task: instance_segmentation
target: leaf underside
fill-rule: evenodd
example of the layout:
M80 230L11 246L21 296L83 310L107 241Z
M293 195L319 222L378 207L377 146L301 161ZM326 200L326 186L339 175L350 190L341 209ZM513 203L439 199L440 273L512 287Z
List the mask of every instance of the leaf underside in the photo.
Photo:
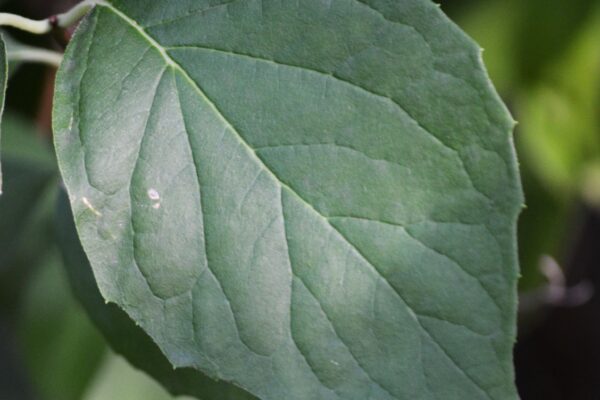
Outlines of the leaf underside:
M112 1L100 4L78 27L57 77L54 120L56 147L79 235L104 299L117 305L152 338L173 366L192 368L213 379L227 382L263 399L515 399L511 353L515 330L515 220L522 200L511 135L513 121L495 93L482 66L478 47L443 16L438 7L425 0L236 1Z
M72 219L68 199L64 193L60 193L57 210L57 231L65 265L74 294L88 313L93 321L103 334L114 350L123 355L137 368L143 369L154 378L160 381L168 390L177 395L194 395L200 398L213 398L223 400L250 400L256 398L224 382L215 382L196 370L189 368L175 370L153 341L145 333L140 327L136 326L124 311L114 304L106 304L99 291L87 258L80 245Z

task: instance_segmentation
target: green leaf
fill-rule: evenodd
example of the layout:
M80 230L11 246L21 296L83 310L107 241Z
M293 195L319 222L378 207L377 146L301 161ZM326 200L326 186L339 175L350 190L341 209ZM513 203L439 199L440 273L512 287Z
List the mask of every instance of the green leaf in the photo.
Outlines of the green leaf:
M4 111L5 97L8 79L8 61L5 44L3 39L0 35L0 121ZM0 164L0 195L2 195L3 185L3 178L2 174L1 163ZM1 131L0 136L1 138Z
M39 398L46 399L76 400L80 399L98 369L107 345L72 296L69 289L58 249L54 246L51 251L46 253L43 261L31 277L29 285L23 292L23 298L17 327L24 361Z
M114 399L141 400L171 400L174 398L166 393L161 387L145 374L134 369L121 358L112 354L106 358L102 367L95 379L92 385L87 392L83 400L109 400ZM178 396L178 400L184 400L184 399Z
M234 384L262 399L410 399L414 398L479 399L515 399L511 351L515 336L516 276L515 220L522 201L511 135L513 122L491 85L480 60L480 49L443 15L436 5L424 0L387 1L383 0L176 2L104 1L81 23L67 51L57 78L54 119L56 148L79 234L104 300L117 304L152 338L173 366L192 368L212 378Z
M45 193L49 191L49 187L56 175L56 166L49 146L45 146L39 138L34 127L11 114L7 114L2 122L2 149L1 156L4 164L5 174L5 193L0 198L0 274L4 273L18 263L19 253L25 247L29 257L40 254L40 247L26 247L37 242L36 232L42 229L39 214L44 205ZM3 274L0 281L8 286L14 285L14 282L8 282ZM10 288L0 284L2 295L6 293ZM44 235L45 241L49 235Z
M600 194L598 173L600 162L600 119L598 111L600 107L600 74L588 72L600 70L600 47L597 42L600 32L600 5L589 16L589 23L579 28L580 32L559 62L554 64L539 84L521 96L520 101L522 133L519 137L519 142L525 162L530 165L534 174L555 196L567 199L582 195L590 204L600 204Z
M212 381L193 369L174 369L149 336L128 317L126 313L114 304L106 304L99 291L92 273L91 267L81 246L71 216L71 212L66 195L61 193L58 204L57 213L57 231L65 265L74 293L99 329L116 352L126 357L133 366L144 370L159 381L173 393L194 395L200 398L206 397L227 400L249 400L255 398L230 385ZM132 398L123 394L109 397L117 397Z
M593 14L598 2L594 0L575 0L567 2L560 0L537 0L521 1L515 0L511 2L503 1L505 8L518 7L520 15L519 24L515 29L514 46L518 52L517 66L520 70L521 79L527 84L536 83L540 76L542 76L545 68L565 56L565 52L573 40L579 33L581 28L585 26Z

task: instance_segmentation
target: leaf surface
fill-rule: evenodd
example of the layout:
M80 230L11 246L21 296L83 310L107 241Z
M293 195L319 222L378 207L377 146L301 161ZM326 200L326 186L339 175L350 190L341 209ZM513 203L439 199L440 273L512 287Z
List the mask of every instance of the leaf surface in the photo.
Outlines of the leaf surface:
M338 0L328 1L153 1L117 0L101 4L82 22L69 47L57 79L54 128L58 156L79 234L103 298L119 306L152 338L173 366L194 368L209 377L234 384L261 399L515 399L511 353L515 330L515 220L522 200L511 135L513 121L491 86L480 60L480 50L429 1Z
M58 199L57 216L57 231L65 267L74 293L95 324L115 351L125 357L135 367L143 370L159 381L172 393L178 395L193 395L201 399L212 398L223 400L252 400L256 398L224 382L215 382L193 368L175 369L148 335L128 317L128 315L115 304L106 304L99 291L89 263L79 241L71 216L71 212L67 196L61 192ZM126 382L132 391L140 388L131 387L131 382ZM121 393L117 397L125 395Z

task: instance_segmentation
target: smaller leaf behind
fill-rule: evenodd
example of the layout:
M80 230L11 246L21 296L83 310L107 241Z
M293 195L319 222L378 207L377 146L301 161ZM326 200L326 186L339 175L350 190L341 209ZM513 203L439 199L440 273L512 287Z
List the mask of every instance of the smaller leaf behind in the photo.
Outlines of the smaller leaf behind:
M31 270L36 267L45 255L53 240L50 227L54 206L56 179L56 163L50 148L41 141L35 127L27 121L23 120L8 112L2 120L3 135L1 156L4 167L4 195L0 197L0 306L4 313L14 315L18 307L14 304L21 296Z
M1 119L4 110L5 98L8 76L8 60L7 58L6 47L3 39L0 35L0 117ZM0 165L0 196L2 193L2 186L3 182L1 164Z
M16 328L19 351L36 393L36 399L45 400L80 400L96 374L101 364L106 348L105 342L70 293L60 255L55 245L39 260L37 267L29 277L27 287L22 288L22 300ZM56 193L53 194L51 206L55 205Z
M59 196L57 211L57 223L58 237L69 279L75 295L114 350L125 357L134 367L142 369L158 381L170 392L175 395L187 395L208 400L214 399L225 400L255 400L254 396L231 384L214 380L191 368L175 369L165 357L149 336L127 316L127 314L114 304L106 304L99 291L88 260L79 242L67 196L63 191Z

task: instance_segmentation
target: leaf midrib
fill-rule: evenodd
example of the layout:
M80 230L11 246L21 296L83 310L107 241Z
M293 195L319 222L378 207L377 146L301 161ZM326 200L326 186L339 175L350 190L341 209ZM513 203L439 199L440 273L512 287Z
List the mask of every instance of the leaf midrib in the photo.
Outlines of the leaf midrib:
M237 137L240 142L250 153L264 170L269 173L280 186L296 196L299 200L326 222L328 226L338 234L355 252L364 262L372 268L375 272L394 292L410 312L416 324L420 329L442 352L453 364L457 370L471 382L485 396L491 399L489 393L466 371L460 367L456 361L419 320L418 314L403 297L399 290L396 289L370 260L337 228L333 225L328 217L324 215L305 199L294 189L279 178L266 164L238 131L223 114L213 102L180 64L170 57L165 48L146 32L144 28L133 19L111 4L102 0L97 6L105 8L116 15L137 31L143 39L149 42L152 47L156 49L167 64L167 65L181 73L182 75L214 112L223 122Z

